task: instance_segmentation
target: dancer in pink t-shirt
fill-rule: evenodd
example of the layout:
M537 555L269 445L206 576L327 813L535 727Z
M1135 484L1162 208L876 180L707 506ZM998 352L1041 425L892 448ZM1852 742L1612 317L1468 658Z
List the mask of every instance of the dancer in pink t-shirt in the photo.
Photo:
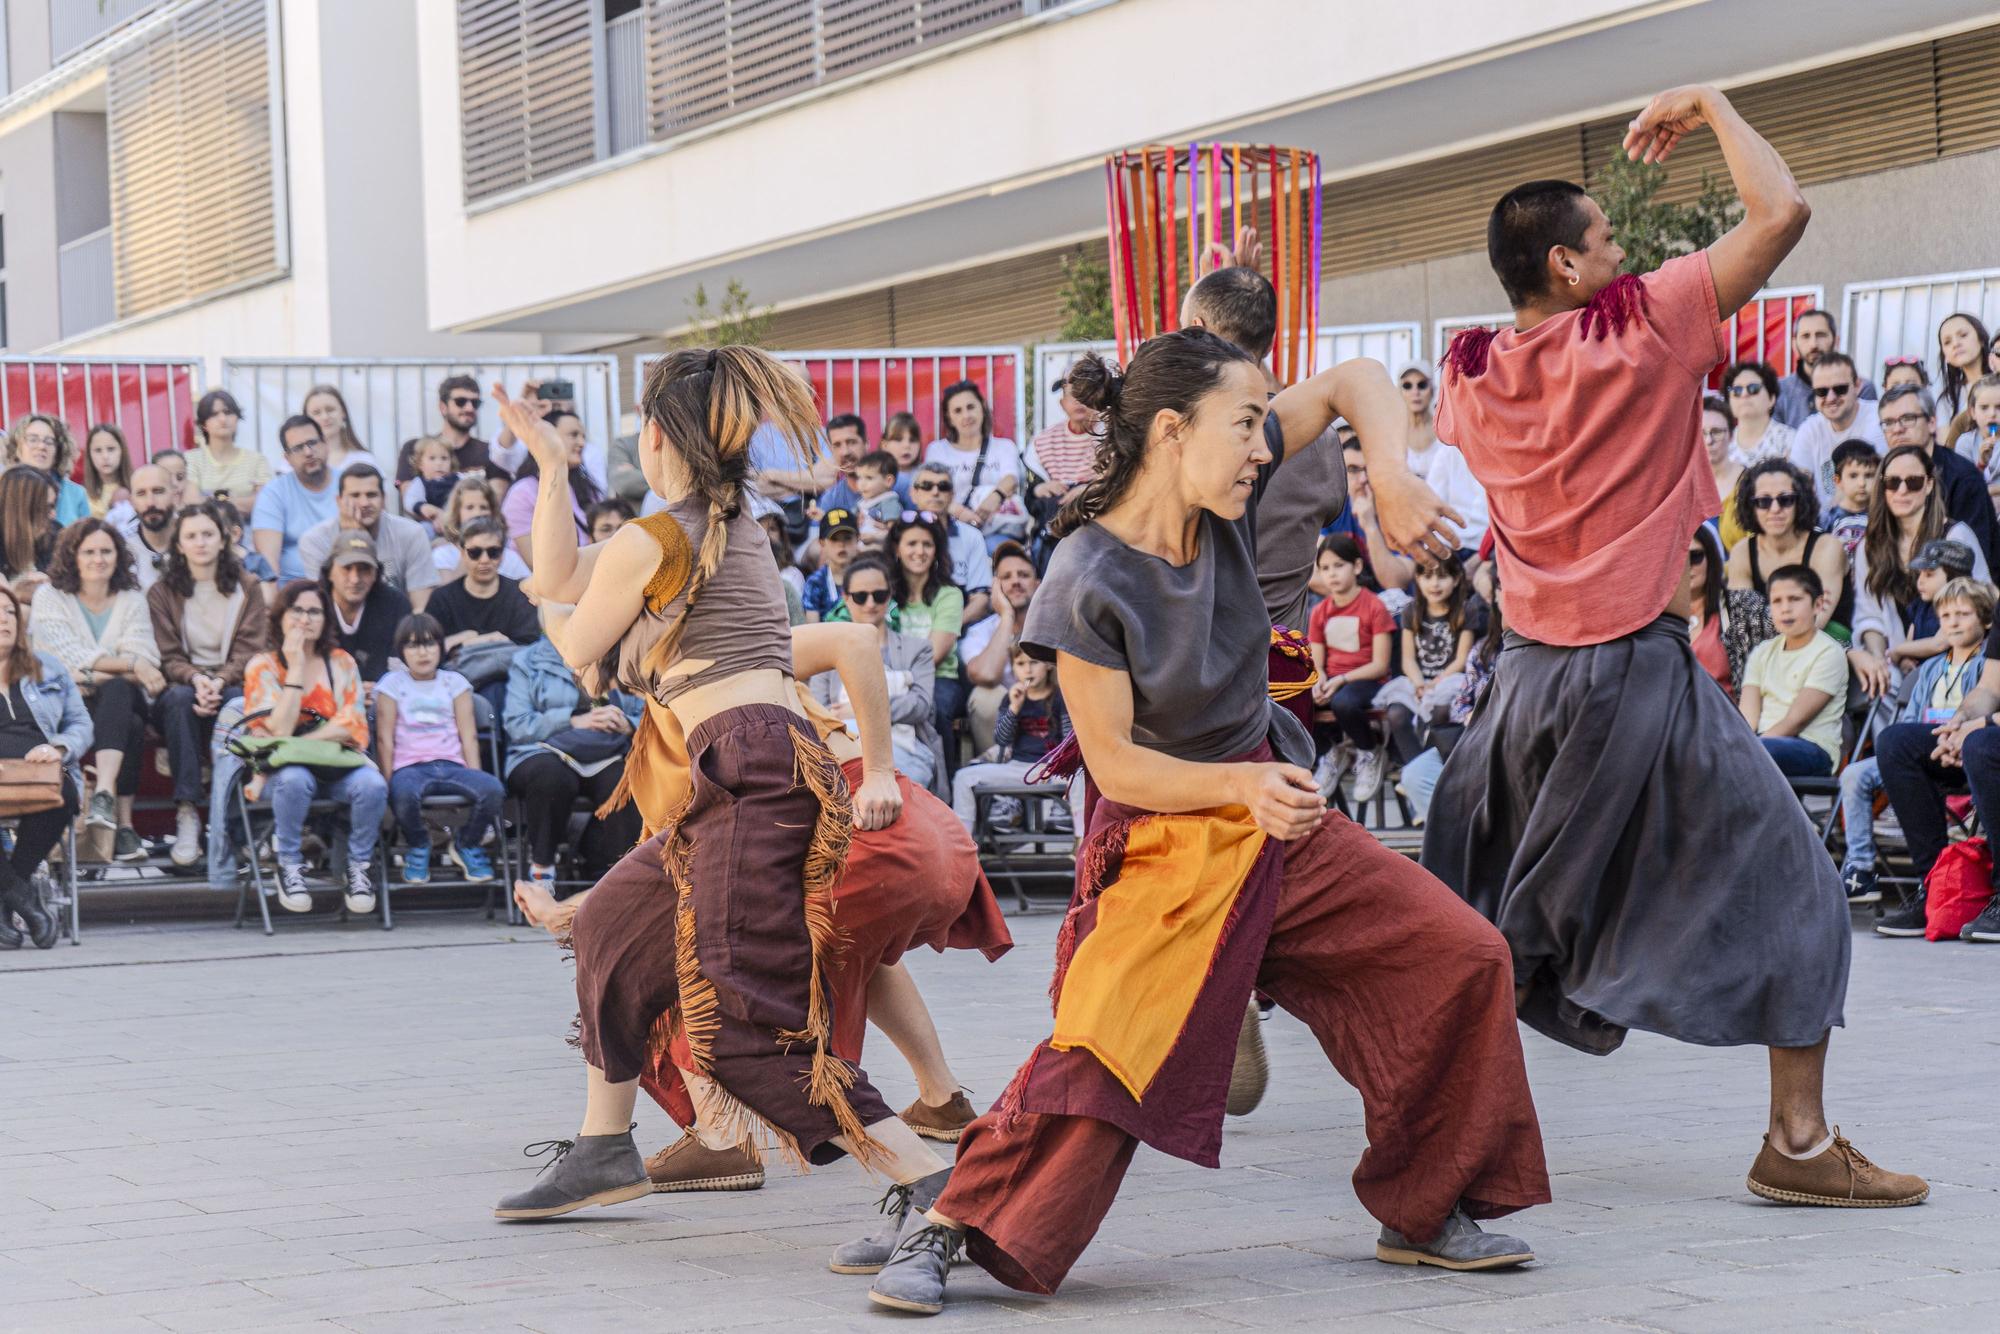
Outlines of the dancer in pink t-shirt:
M1624 256L1598 203L1567 181L1532 181L1505 194L1489 219L1488 255L1516 313L1512 329L1460 333L1444 359L1438 428L1485 488L1510 627L1489 693L1443 770L1427 822L1423 864L1499 926L1512 948L1520 1016L1542 1032L1587 1052L1609 1053L1633 1027L1704 1045L1767 1045L1773 1078L1769 1129L1746 1183L1755 1194L1792 1205L1915 1205L1929 1194L1923 1179L1878 1169L1827 1124L1821 1099L1828 1034L1842 1019L1850 946L1849 920L1835 870L1783 777L1690 648L1687 541L1720 504L1699 436L1701 381L1728 350L1718 322L1748 302L1802 235L1810 212L1784 162L1713 87L1686 87L1659 94L1630 125L1628 155L1657 162L1700 126L1712 127L1745 211L1740 223L1708 249L1675 258L1643 277L1618 273Z

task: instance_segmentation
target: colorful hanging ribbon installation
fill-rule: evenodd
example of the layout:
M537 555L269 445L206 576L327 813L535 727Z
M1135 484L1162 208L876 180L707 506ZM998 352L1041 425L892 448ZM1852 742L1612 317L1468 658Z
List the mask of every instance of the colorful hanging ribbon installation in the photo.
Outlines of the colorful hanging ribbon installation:
M1197 141L1183 145L1141 145L1106 159L1106 216L1110 239L1109 265L1119 358L1126 361L1142 340L1178 326L1181 294L1218 262L1212 251L1232 248L1245 225L1259 230L1268 273L1278 292L1278 334L1269 352L1272 371L1286 384L1311 374L1316 366L1322 248L1321 166L1317 155L1298 148Z

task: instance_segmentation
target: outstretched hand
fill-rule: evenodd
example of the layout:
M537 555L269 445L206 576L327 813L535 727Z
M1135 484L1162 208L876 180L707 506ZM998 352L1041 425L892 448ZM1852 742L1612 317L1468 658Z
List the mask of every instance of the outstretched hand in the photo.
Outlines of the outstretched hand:
M518 400L511 397L502 385L496 382L490 390L502 421L518 440L528 448L544 476L562 476L567 473L569 462L568 450L557 435L554 427L536 409L542 405L539 399L523 398Z
M1467 521L1443 502L1429 485L1410 472L1404 471L1379 477L1370 476L1370 486L1383 537L1394 550L1411 555L1422 553L1433 560L1444 560L1459 551L1459 536Z
M1655 96L1630 123L1622 146L1629 159L1651 164L1665 161L1684 136L1709 122L1710 99L1721 97L1717 89L1704 85L1688 85L1667 90Z

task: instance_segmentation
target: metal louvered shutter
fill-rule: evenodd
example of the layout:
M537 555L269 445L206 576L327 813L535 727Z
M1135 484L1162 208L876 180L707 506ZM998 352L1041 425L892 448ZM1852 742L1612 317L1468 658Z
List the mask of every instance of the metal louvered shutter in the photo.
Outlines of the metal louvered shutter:
M814 349L834 347L886 347L894 345L891 316L892 302L890 288L832 300L780 312L773 320L764 340L767 346L779 349Z
M1783 156L1801 185L1874 172L1933 159L1937 154L1937 114L1930 43L1923 43L1731 91L1730 101L1750 124ZM1699 196L1703 173L1727 187L1728 171L1712 133L1690 136L1668 162L1668 176L1657 197L1664 202L1685 202ZM1584 128L1587 171L1593 180L1619 149L1629 121L1629 116L1595 121Z
M1934 41L1939 156L1947 156L2000 146L2000 27L1991 27Z
M279 105L275 0L213 0L177 15L157 36L111 62L107 72L107 123L117 317L127 319L182 303L234 284L282 273L288 261L282 227L281 146L273 143L274 106Z
M894 346L919 346L1027 342L1052 337L1061 327L1062 258L1075 252L1076 246L1063 246L895 286L893 290ZM1086 247L1101 263L1104 257L1103 241Z
M1020 17L1038 8L1031 0L647 0L648 68L651 133L656 141L853 75L867 69Z
M1470 152L1336 182L1325 188L1323 198L1323 273L1336 276L1420 261L1483 247L1486 221L1495 201L1511 187L1527 180L1550 177L1576 179L1582 175L1581 138L1574 129L1562 129Z
M592 162L597 155L598 125L591 0L458 0L461 134L464 197L471 202Z

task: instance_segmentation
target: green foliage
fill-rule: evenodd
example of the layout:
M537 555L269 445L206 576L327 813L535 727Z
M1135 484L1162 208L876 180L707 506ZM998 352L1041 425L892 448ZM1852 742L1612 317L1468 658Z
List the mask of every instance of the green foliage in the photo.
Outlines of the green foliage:
M1103 261L1091 258L1080 249L1061 260L1064 279L1060 294L1063 323L1058 337L1065 341L1104 340L1116 336L1108 265Z
M713 304L703 285L698 285L686 304L689 322L689 330L675 341L678 347L762 346L775 313L773 307L755 308L746 289L737 278L728 279L721 301Z
M1741 217L1742 209L1726 185L1714 180L1704 171L1700 195L1690 204L1656 202L1654 197L1667 180L1667 168L1630 161L1620 151L1593 182L1591 192L1603 208L1617 240L1626 252L1625 271L1641 274L1652 271L1671 258L1711 245Z

